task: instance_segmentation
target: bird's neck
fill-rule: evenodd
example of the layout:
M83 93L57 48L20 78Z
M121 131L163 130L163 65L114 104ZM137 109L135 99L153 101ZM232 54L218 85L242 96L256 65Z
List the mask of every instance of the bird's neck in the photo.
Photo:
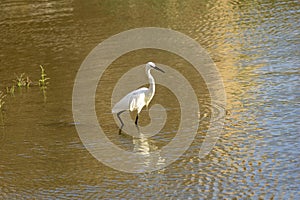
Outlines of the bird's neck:
M152 98L155 92L155 82L153 77L150 72L152 70L148 69L147 72L146 71L148 77L150 86L149 85L149 90L148 90L151 95L151 99Z

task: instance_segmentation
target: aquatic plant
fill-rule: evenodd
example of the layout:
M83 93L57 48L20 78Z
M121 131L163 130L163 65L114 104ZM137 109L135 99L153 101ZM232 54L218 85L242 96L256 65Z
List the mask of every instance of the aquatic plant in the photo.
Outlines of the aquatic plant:
M18 76L16 74L16 79L12 81L15 83L10 87L8 85L6 88L6 92L7 94L11 94L11 96L14 96L16 86L17 87L21 88L22 87L30 87L31 85L39 85L42 91L43 91L44 101L46 101L46 92L47 86L49 83L49 81L47 81L51 78L48 78L46 73L45 70L41 64L40 66L41 70L41 74L38 84L35 81L34 83L30 80L29 76L26 76L25 73L23 73ZM0 93L0 111L1 109L5 103L5 100L6 96L1 90Z
M2 108L5 103L4 98L5 100L6 95L1 91L0 92L0 109L2 109Z
M6 89L7 93L14 94L15 89L15 85L13 85L9 88L10 87L6 87Z
M25 73L23 73L19 76L16 76L16 80L13 81L16 82L16 86L19 87L30 87L30 86L32 82L27 75L25 79Z
M33 83L32 82L27 75L26 80L26 86L29 87L31 87L29 86Z
M48 78L46 73L45 70L42 65L40 65L41 71L41 78L39 80L39 86L41 87L45 87L49 84L48 80L51 78Z

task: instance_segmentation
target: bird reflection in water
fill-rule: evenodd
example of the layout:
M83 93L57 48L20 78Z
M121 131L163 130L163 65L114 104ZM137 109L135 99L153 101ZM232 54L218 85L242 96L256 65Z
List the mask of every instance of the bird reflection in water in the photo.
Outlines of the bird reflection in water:
M146 171L153 169L157 169L161 168L160 166L164 165L165 161L165 159L161 157L160 153L160 149L149 139L146 137L141 133L140 132L140 137L133 137L132 141L133 145L133 152L138 155L141 160L140 167Z

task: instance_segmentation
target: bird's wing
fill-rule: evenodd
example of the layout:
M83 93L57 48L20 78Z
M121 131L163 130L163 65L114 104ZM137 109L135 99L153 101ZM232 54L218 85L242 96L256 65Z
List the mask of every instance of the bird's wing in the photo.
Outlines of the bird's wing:
M131 95L129 103L130 103L129 108L130 111L137 110L138 110L139 113L140 111L144 106L145 104L145 92L149 89L147 88L141 88L137 90Z
M134 97L137 97L138 94L146 91L149 88L142 87L144 88L140 88L129 93L125 96L118 102L116 103L112 109L112 113L117 113L124 110L130 110L130 106L131 102Z

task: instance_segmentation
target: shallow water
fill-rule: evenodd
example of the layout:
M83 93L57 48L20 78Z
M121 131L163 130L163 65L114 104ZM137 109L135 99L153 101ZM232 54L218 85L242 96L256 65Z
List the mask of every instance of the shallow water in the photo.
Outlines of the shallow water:
M0 5L0 44L0 89L5 92L5 87L12 85L16 75L25 72L35 83L39 79L40 73L39 65L43 65L50 79L50 84L44 92L37 85L29 88L16 89L14 95L7 94L6 103L0 114L0 199L10 199L15 198L22 199L59 198L63 199L102 198L141 198L160 199L165 197L175 199L259 199L300 199L299 158L299 60L299 26L300 5L298 1L198 1L194 0L187 2L172 0L160 2L156 1L81 1L2 1ZM199 158L198 153L209 125L209 120L205 120L200 123L197 135L189 149L174 163L163 169L149 173L132 174L118 171L106 166L94 158L84 147L75 128L72 113L72 92L76 74L83 60L96 45L114 34L133 28L150 26L163 27L179 31L196 40L209 54L216 64L223 79L227 98L226 117L224 131L213 150L204 158ZM221 108L211 107L206 87L201 77L195 75L183 59L159 50L146 49L133 52L119 58L113 64L102 82L105 86L98 88L95 102L99 122L103 127L108 138L124 150L133 151L136 143L144 141L134 141L131 137L124 134L118 136L118 129L110 112L110 93L115 83L111 75L120 76L124 73L122 66L126 65L126 69L144 63L149 60L174 66L183 73L197 89L201 112L209 114L213 108L221 112ZM177 101L173 101L173 95L163 87L158 87L154 101L158 101L169 108L172 115L161 133L148 140L148 149L162 148L175 136L180 114ZM142 112L141 125L149 123L147 112Z

